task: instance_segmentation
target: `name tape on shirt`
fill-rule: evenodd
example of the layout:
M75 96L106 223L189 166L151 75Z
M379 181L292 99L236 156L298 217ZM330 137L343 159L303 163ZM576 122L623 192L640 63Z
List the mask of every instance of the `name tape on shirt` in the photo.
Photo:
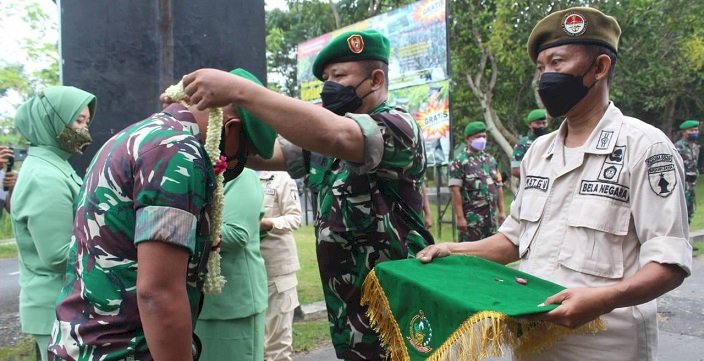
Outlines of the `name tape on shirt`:
M533 176L527 176L525 185L524 189L535 189L543 191L543 192L547 192L549 185L549 178L545 177Z
M583 195L589 195L605 197L624 202L629 202L629 188L619 184L597 181L582 180L579 193Z

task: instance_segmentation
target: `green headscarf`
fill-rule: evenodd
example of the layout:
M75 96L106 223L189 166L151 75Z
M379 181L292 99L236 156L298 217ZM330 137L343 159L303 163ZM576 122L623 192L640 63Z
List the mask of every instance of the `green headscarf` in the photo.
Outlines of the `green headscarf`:
M52 86L45 89L25 102L18 108L15 118L15 126L21 135L27 139L32 146L46 146L59 149L57 138L78 116L84 107L88 106L93 119L96 106L96 98L93 94L71 86Z

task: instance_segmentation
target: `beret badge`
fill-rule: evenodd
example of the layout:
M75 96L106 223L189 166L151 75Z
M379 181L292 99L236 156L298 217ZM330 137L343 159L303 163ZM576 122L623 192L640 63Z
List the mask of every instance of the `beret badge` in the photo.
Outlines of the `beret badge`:
M352 52L356 54L363 52L364 48L364 42L363 37L359 34L354 34L347 38L347 43L350 50Z
M565 32L566 33L571 36L578 36L583 35L587 28L587 22L584 16L578 13L571 12L565 15L562 20L562 27Z

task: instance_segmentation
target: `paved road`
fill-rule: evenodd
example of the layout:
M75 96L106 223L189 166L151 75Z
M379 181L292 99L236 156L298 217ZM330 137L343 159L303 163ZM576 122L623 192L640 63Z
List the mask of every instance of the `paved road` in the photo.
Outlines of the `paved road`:
M12 344L19 338L19 318L18 309L19 287L18 279L19 275L17 259L7 259L5 260L0 260L0 346Z
M658 303L660 324L660 341L658 357L658 361L704 361L704 255L694 259L693 275L685 280L683 285L659 299ZM327 361L336 360L332 346L327 346L306 354L299 354L294 357L294 361ZM486 361L507 361L512 360L508 355L501 358L484 359Z

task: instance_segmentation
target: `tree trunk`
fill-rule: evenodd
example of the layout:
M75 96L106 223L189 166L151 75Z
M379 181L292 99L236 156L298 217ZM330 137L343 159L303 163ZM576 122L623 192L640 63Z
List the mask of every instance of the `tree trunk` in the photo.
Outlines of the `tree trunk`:
M333 0L329 0L329 3L331 7L335 21L336 29L338 29L341 27L341 23L340 16L338 12L337 8Z

